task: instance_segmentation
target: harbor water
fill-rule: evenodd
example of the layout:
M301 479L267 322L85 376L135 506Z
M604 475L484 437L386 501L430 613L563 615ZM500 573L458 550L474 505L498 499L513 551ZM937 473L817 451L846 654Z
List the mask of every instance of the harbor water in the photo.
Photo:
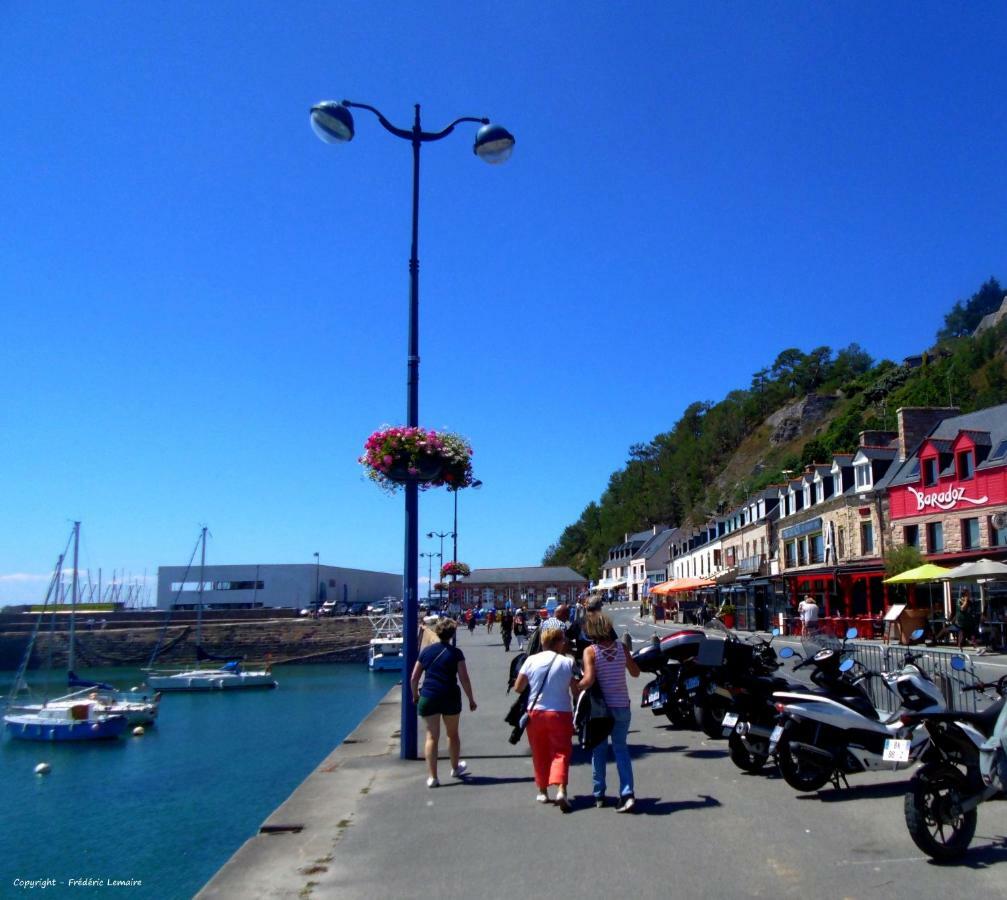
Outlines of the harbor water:
M49 744L3 738L0 748L0 826L4 849L0 863L0 896L78 897L115 891L117 896L163 900L191 898L263 821L372 710L400 677L398 673L371 673L364 663L276 667L277 689L163 695L157 724L140 737L80 744ZM142 672L106 668L79 674L127 688L142 681ZM14 673L0 673L0 691L6 696ZM51 772L43 777L33 772L40 761L50 764ZM49 697L61 692L54 675ZM28 681L37 692L39 675Z

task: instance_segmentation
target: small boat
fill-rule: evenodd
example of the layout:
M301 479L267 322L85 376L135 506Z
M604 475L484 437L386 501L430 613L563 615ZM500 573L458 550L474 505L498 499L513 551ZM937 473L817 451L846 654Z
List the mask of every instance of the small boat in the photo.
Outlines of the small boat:
M119 691L108 685L94 683L86 686L77 691L42 704L16 704L8 710L20 715L23 714L40 713L44 708L63 703L78 704L85 701L92 702L99 713L110 716L124 716L128 727L155 725L159 709L160 694L156 693L151 697L143 693Z
M125 715L112 715L105 713L98 702L86 699L50 701L34 711L20 711L15 709L4 716L7 733L13 738L38 741L84 741L114 739L120 737L128 727Z
M43 604L40 610L6 702L4 718L6 732L13 738L26 740L71 742L113 739L123 734L128 723L125 715L112 711L95 697L79 696L83 691L39 703L21 703L18 698L21 692L27 690L25 676L39 630L51 599L55 602L56 590L62 576L63 564L66 554L66 549L59 557ZM78 575L77 562L80 522L75 522L71 537L74 549L74 573L69 642L71 667L73 662L73 610L76 604Z
M394 670L401 671L403 664L403 646L402 617L389 613L389 614L370 618L374 634L370 642L368 652L368 667L373 671Z
M275 688L278 684L272 676L268 666L262 670L245 672L241 667L240 661L232 660L215 669L193 669L172 673L149 673L146 679L148 686L159 692L169 691L211 691L250 688Z
M152 669L160 649L160 643L156 647L146 670L146 683L151 689L161 692L208 692L252 688L274 688L279 686L271 673L271 667L268 663L260 670L246 671L241 667L242 659L229 656L213 656L202 647L202 598L203 594L207 528L203 526L197 546L201 546L197 603L196 642L197 666L208 661L223 661L223 665L215 668L203 667L192 668L179 671L156 671Z
M401 671L403 662L403 639L399 637L391 637L389 638L375 638L371 640L368 653L368 665L370 669L375 671L390 670L397 670Z

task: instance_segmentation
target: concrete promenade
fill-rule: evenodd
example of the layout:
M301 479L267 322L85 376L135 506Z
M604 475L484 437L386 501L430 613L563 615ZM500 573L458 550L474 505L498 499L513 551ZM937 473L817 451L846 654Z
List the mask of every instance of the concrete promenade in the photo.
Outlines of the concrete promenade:
M471 774L463 782L450 779L446 757L440 761L441 788L426 789L424 762L398 759L399 687L392 690L358 729L322 763L203 889L200 898L375 898L379 897L502 898L560 895L571 897L718 897L915 898L940 896L1007 897L1007 803L989 803L980 808L978 832L966 863L949 867L934 866L913 846L903 822L902 799L909 773L876 773L851 777L851 788L799 796L775 774L754 776L739 771L726 756L726 742L708 740L698 731L678 731L636 704L647 675L630 683L634 707L630 737L638 799L636 812L625 815L592 806L590 764L576 751L569 781L575 809L565 816L555 805L537 805L527 742L511 747L503 716L513 697L504 694L508 661L495 632L458 635L472 675L479 710L461 716L462 753ZM618 790L615 766L609 763L609 794Z

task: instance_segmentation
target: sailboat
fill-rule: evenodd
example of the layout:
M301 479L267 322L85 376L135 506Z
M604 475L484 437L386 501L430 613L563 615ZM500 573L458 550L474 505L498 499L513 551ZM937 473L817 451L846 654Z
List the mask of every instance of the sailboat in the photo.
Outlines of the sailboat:
M187 692L228 690L252 688L272 688L278 686L268 666L259 671L246 671L241 667L242 659L231 656L220 657L209 653L202 647L202 617L207 528L203 526L200 537L201 555L197 607L196 651L197 661L222 661L223 665L218 668L193 668L180 671L156 671L149 667L146 682L150 688L159 691ZM155 648L149 666L154 664L159 648Z
M25 675L40 626L51 598L55 601L53 593L61 578L65 551L60 555L47 593L7 700L4 722L7 733L17 739L41 741L87 741L117 738L123 734L128 724L126 716L110 709L108 704L101 703L96 695L83 697L74 694L36 704L21 704L16 700L21 691L26 689ZM72 535L74 542L74 575L72 603L75 603L77 584L77 557L79 542L79 522L75 522ZM74 635L72 606L70 636L70 653L72 658Z

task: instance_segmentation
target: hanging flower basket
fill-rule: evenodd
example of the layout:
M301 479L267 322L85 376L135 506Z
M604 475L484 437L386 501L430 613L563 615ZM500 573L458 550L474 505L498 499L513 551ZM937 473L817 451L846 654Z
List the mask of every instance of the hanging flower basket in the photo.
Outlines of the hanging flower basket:
M406 426L386 426L372 434L365 444L364 453L359 459L368 477L389 493L395 493L403 484L416 483L421 490L446 485L452 489L469 486L473 480L471 463L472 449L465 439L456 434Z
M444 564L441 569L441 576L444 577L448 576L463 577L470 575L471 571L469 566L465 563L452 561Z
M445 591L450 589L450 583L446 582L438 582L433 585L433 590L438 591Z

